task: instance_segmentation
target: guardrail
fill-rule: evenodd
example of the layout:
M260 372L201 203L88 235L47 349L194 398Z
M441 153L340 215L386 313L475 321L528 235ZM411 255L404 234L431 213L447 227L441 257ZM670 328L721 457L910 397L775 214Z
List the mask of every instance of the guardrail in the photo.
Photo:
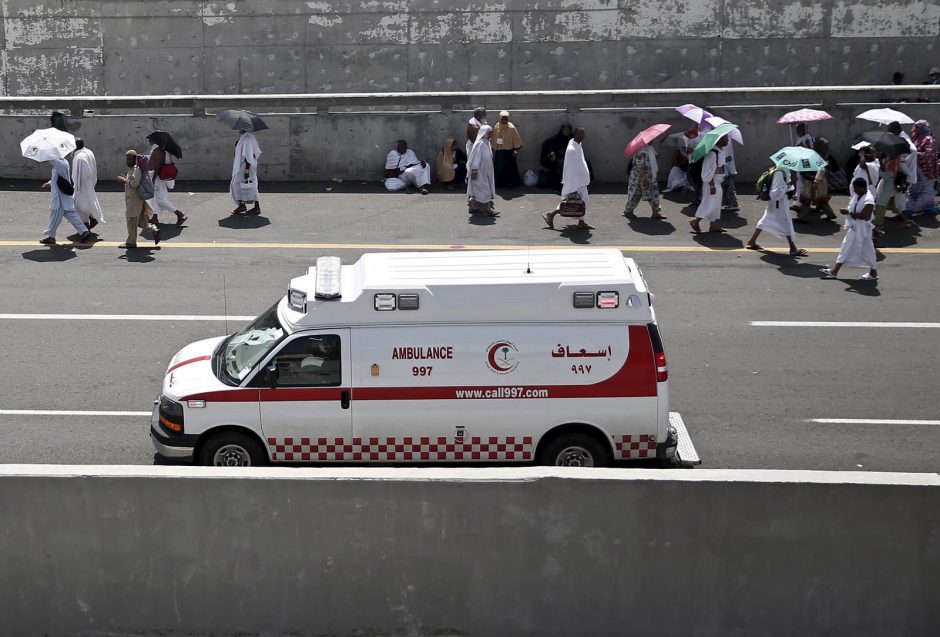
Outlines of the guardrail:
M682 103L693 102L709 108L788 106L812 105L828 107L925 100L940 102L940 85L874 85L867 86L714 88L564 91L516 91L355 93L223 95L63 96L0 96L0 109L14 113L41 110L68 111L72 117L80 117L84 111L147 109L177 109L187 111L194 117L206 117L213 109L250 107L315 109L317 113L341 108L393 106L421 106L424 113L431 104L444 113L471 109L478 104L498 105L507 108L518 105L532 108L542 106L569 112L602 108L670 108Z

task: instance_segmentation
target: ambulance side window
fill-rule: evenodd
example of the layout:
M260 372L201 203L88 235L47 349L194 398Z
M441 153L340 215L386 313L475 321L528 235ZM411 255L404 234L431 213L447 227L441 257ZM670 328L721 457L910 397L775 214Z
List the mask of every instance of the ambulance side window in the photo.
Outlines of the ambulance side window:
M294 339L285 345L273 359L278 371L277 387L307 387L340 386L342 381L341 360L341 339L339 335L319 334Z

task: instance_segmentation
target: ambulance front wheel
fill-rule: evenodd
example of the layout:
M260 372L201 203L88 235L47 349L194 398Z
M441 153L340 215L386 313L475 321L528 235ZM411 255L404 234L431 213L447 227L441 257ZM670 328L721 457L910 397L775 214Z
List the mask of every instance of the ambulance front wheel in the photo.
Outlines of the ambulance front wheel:
M249 435L233 431L229 431L213 435L202 447L199 456L199 465L206 466L236 467L255 466L264 466L267 462L266 456L260 444Z
M606 467L609 463L608 455L603 446L595 439L589 435L573 433L560 436L546 445L539 456L539 464L546 466L599 467Z

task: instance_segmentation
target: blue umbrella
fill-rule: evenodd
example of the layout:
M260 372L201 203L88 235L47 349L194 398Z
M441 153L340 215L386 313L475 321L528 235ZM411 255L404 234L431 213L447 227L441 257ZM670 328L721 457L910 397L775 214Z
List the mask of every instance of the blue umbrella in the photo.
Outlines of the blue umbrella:
M827 166L828 162L815 151L804 147L794 146L788 146L779 150L770 156L776 167L792 170L799 172L814 172Z

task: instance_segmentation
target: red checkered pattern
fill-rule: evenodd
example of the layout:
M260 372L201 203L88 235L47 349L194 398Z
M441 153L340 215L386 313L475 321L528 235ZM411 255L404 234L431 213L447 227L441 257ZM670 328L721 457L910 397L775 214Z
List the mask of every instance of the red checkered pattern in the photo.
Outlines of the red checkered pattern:
M616 456L621 459L652 458L656 458L656 448L657 444L649 435L632 435L614 436L614 440L616 452Z
M498 461L531 461L533 452L532 437L494 437L468 437L460 439L441 437L363 438L344 439L340 438L267 438L273 461L294 462L360 462L377 461L381 462Z

